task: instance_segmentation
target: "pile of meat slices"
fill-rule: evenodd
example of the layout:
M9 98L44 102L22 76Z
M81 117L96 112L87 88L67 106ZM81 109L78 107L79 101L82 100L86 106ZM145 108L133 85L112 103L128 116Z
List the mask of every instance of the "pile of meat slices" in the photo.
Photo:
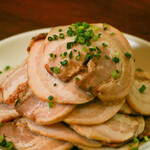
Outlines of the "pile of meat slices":
M129 44L121 32L109 25L105 32L103 28L103 24L96 24L99 28L101 35L100 39L94 43L102 50L101 57L99 60L92 59L85 64L85 54L81 50L83 46L78 44L74 46L69 50L66 49L67 42L71 41L73 37L68 37L66 33L68 26L55 27L47 34L40 34L32 39L28 48L29 56L19 67L14 70L7 71L0 75L0 98L1 102L0 107L0 122L4 123L0 130L0 135L5 135L7 141L12 141L16 149L21 150L67 150L71 149L75 146L84 150L130 150L135 147L139 146L139 142L132 142L133 137L139 137L150 136L149 126L150 104L150 74L143 71L135 71L134 64L133 54ZM77 62L74 58L76 55L74 51L72 60L68 60L67 66L61 66L59 62L65 59L59 57L51 60L50 53L57 54L57 56L66 51L73 51L73 49L80 50L81 60ZM61 28L66 38L49 41L48 37L59 34L58 29ZM118 69L120 73L117 78L112 78L111 73L114 69ZM120 62L115 64L112 60L115 56L116 52L119 53ZM56 74L49 69L56 66L60 67L60 73ZM142 85L146 85L146 90L140 94L139 89ZM125 55L127 51L133 56L129 59ZM107 44L107 47L101 45L103 43ZM109 56L109 60L104 56ZM80 80L76 81L77 76ZM113 36L109 33L115 33ZM91 86L92 90L88 91Z

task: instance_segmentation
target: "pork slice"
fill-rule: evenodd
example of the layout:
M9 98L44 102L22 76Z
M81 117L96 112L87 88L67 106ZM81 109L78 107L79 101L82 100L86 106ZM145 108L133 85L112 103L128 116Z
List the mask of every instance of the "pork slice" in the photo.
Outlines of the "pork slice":
M150 114L150 91L149 93L150 89L150 73L145 72L143 71L141 72L137 71L136 74L136 76L131 90L128 96L127 95L127 100L130 106L137 112L143 115L149 116ZM139 91L139 89L143 86L145 86L146 89L142 92Z
M49 101L48 98L51 94L54 98L53 101L58 103L67 104L78 104L85 103L93 99L94 97L80 89L75 85L75 81L73 80L72 79L69 83L65 83L54 77L47 72L44 65L43 58L43 54L44 40L39 40L34 43L30 50L30 54L28 60L28 82L29 86L34 94L39 98L42 100ZM56 84L55 88L54 85L54 84Z
M28 119L27 118L27 122L29 129L30 127L30 130L39 134L49 137L62 140L71 142L72 143L83 145L91 147L100 147L102 144L100 142L93 140L91 140L81 136L75 132L71 129L67 127L62 123L60 122L61 123L53 124L48 126L44 126L38 125L32 121Z
M12 141L14 145L15 148L19 150L69 150L69 149L74 146L71 143L62 141L60 140L53 139L38 135L30 131L26 125L23 120L20 121L16 120L18 121L6 123L2 128L1 126L0 134L1 136L4 135L6 136L6 141Z
M38 124L46 125L55 123L60 121L75 108L75 105L69 105L53 103L52 108L49 107L49 103L44 101L42 101L39 99L33 94L31 95L21 103L18 104L20 105L17 105L16 109L19 113L20 114L35 121Z
M26 92L28 86L27 85L27 58L13 73L9 76L8 77L3 83L2 86L3 102L11 105L14 105L16 99L20 98L23 94L24 93Z
M117 103L113 105L104 105L98 98L94 98L96 99L90 102L85 104L79 105L68 115L65 117L64 121L69 124L80 124L87 125L100 124L108 120L114 116L119 110L122 106L124 102L124 101Z
M19 117L20 116L18 112L12 107L7 104L2 104L1 102L0 107L0 123L8 122L9 121Z
M91 139L99 140L104 142L111 143L122 143L129 140L130 139L134 136L138 129L138 124L137 120L133 117L122 114L116 114L113 118L106 122L102 124L98 125L93 125L89 126L85 125L71 125L71 126L75 131L81 135Z

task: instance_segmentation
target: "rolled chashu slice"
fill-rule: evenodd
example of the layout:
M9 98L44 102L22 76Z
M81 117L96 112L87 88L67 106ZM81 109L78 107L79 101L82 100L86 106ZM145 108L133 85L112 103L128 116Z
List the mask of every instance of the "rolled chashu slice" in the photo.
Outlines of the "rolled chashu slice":
M61 140L57 140L52 138L48 138L43 136L41 136L30 131L28 127L26 125L23 119L21 121L20 119L14 122L10 122L3 125L0 130L0 134L1 136L5 135L6 138L5 138L7 142L10 141L12 141L14 145L15 148L19 150L70 150L73 146L71 143L62 141Z
M16 68L14 72L10 75L9 75L7 79L3 82L2 87L3 102L11 105L14 105L16 100L24 95L25 91L26 93L28 89L27 82L27 59L17 68Z
M122 143L129 140L130 139L134 136L138 129L138 124L137 120L133 117L122 114L116 114L113 118L106 122L102 124L98 125L93 125L89 126L85 125L70 125L75 131L81 135L86 137L90 139L100 140L101 141L109 143Z
M129 105L127 102L127 100L123 105L119 111L121 113L131 115L137 115L138 113L133 110Z
M103 24L93 24L91 25L99 26L100 30L95 32L102 34L96 42L91 40L92 46L97 47L103 52L100 53L101 57L100 58L94 57L85 65L83 70L83 64L88 60L84 59L88 52L92 54L96 54L98 52L91 52L87 50L90 48L85 45L75 44L69 51L67 48L67 42L73 42L75 38L73 37L69 37L65 34L69 26L62 26L53 28L49 33L45 42L44 51L44 63L46 68L49 73L63 81L68 81L73 75L78 74L80 79L77 83L78 87L88 92L90 87L92 87L90 92L95 95L99 97L103 102L107 103L111 103L117 101L124 98L130 91L133 83L135 71L133 56L130 59L126 57L125 53L128 52L133 55L131 48L128 42L121 32L108 24L107 30L104 30ZM48 37L52 37L54 34L59 35L58 29L61 28L66 38L50 41L49 42ZM54 74L50 68L55 66L60 67L60 74ZM116 70L120 72L118 77L113 78L111 74ZM115 63L112 59L119 54L120 62ZM68 64L64 66L61 66L60 62L68 59ZM65 52L69 54L63 59L59 56ZM51 60L50 53L56 54L58 56ZM79 54L80 51L80 60L78 61L74 58ZM71 60L68 56L71 51L73 56ZM87 51L83 52L81 47L85 47ZM115 35L110 35L113 31ZM106 54L110 58L108 59L106 58ZM72 51L76 48L77 52ZM103 45L108 45L107 47ZM79 72L82 71L82 73Z
M46 70L44 65L43 58L44 39L39 39L41 40L31 41L32 45L30 48L30 52L28 60L28 83L33 92L36 96L42 100L47 101L49 101L48 98L51 94L54 98L53 101L58 103L67 104L80 104L85 103L93 99L93 95L92 97L91 94L89 94L78 88L75 84L75 80L71 80L70 82L66 83L63 82L49 74ZM56 84L56 86L53 85Z
M103 146L99 148L92 148L80 145L77 145L78 148L82 150L133 150L133 148L138 148L139 144L137 141L137 143L133 143L132 142L128 143L120 147L116 148Z
M69 124L80 124L87 125L100 124L108 120L114 116L119 110L122 106L124 102L124 101L117 103L113 105L104 105L98 98L94 98L96 99L90 102L85 104L79 105L68 115L65 117L64 121Z
M128 96L127 95L127 100L130 106L137 112L138 112L143 115L148 115L146 116L150 115L150 74L146 72L142 71L143 72L136 71L136 76L131 90ZM139 90L142 86L142 85L146 86L146 90L141 93Z
M70 105L60 104L56 103L52 105L52 108L49 108L49 103L44 101L42 101L39 99L33 94L26 99L22 102L21 102L17 105L16 109L19 113L20 114L35 121L37 124L46 125L52 124L60 121L75 108L75 105Z
M7 104L1 103L3 101L2 94L1 86L4 80L12 73L13 69L9 69L11 70L6 71L1 74L0 75L0 123L8 122L9 121L19 117L19 113L12 107Z
M31 131L35 132L41 135L53 138L61 140L68 141L74 144L84 145L88 147L100 147L102 144L99 142L95 140L91 140L81 136L68 127L66 126L62 123L61 122L59 123L54 124L47 126L38 125L31 120L27 119L26 119L28 127L29 127Z
M144 121L145 119L145 127L143 133L138 137L142 138L146 136L150 137L150 117L145 117Z

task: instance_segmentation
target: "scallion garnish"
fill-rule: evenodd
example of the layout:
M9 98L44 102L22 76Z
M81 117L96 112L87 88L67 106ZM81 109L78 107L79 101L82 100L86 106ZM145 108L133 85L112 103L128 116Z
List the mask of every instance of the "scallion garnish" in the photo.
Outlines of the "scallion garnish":
M105 54L106 59L108 59L110 58L106 55Z
M130 59L131 58L131 54L128 52L125 53L126 57Z
M0 71L0 74L4 73L2 72L4 71Z
M73 44L73 42L68 42L67 45L67 49L71 49L71 48Z
M87 55L85 57L86 60L88 60L92 59L92 54L91 53L87 53Z
M63 66L64 66L68 64L68 60L65 60L59 63Z
M58 38L58 36L57 35L53 35L54 40L57 40Z
M55 83L53 84L54 88L57 84Z
M74 78L78 81L80 81L80 79L78 78Z
M49 100L53 100L54 97L51 95L48 97Z
M54 39L52 37L48 37L48 41L52 41Z
M77 50L75 49L72 51L77 52Z
M87 46L91 46L91 42L89 42L88 41Z
M90 46L89 49L91 51L96 51L96 48L92 46Z
M134 143L139 143L139 139L136 137L134 137L133 140Z
M83 36L79 36L78 39L80 44L84 44L85 42L85 38Z
M107 23L103 23L103 29L106 30L107 30L108 24Z
M112 60L116 63L117 63L121 60L117 57L114 57Z
M146 90L146 86L144 85L143 85L139 88L139 92L142 93Z
M17 99L14 106L16 107L18 104L20 100L21 99Z
M5 70L9 70L10 68L9 64L8 66L5 67Z
M140 72L144 71L140 68L135 69Z
M54 55L53 54L53 53L50 53L49 55L52 59Z
M78 54L75 58L78 62L80 59L80 52L78 52Z
M70 51L69 56L70 60L72 57L72 51Z
M49 108L52 108L52 101L47 102L49 103Z
M101 44L105 47L109 46L107 44L103 43Z
M117 78L118 77L120 72L118 71L120 70L114 70L111 74L113 78Z
M88 87L88 91L89 93L92 89L92 86Z
M101 52L100 48L96 46L96 48L98 51L98 53L102 53Z
M12 141L10 141L6 143L6 148L9 150L11 150L13 148L13 144Z
M58 67L53 67L49 68L55 73L58 74L60 73L60 68Z
M63 31L61 30L63 29L59 29L59 32Z
M82 52L85 52L86 51L86 47L82 47Z
M111 31L110 35L114 35L116 33L112 32Z
M64 39L65 37L63 33L60 33L59 35L60 39Z
M149 140L149 139L146 135L144 138L145 143L146 142L150 141Z

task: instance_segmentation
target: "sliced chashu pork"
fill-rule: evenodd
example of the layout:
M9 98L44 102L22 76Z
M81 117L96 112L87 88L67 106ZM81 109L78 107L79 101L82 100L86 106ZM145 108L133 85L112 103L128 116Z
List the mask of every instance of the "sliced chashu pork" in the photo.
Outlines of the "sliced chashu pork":
M93 125L89 126L85 125L71 125L71 126L75 131L81 135L91 139L99 140L104 142L113 143L121 143L127 141L133 137L137 131L138 127L138 123L136 119L133 117L122 114L116 114L113 118L106 122L102 124L98 125Z
M52 75L64 81L68 80L72 75L79 73L80 81L77 81L77 85L83 90L88 91L89 87L92 87L90 92L95 95L99 97L102 101L107 102L113 102L117 100L123 99L130 91L133 83L135 70L133 56L130 59L126 57L125 53L128 52L132 55L132 51L130 46L128 42L121 32L109 25L108 26L106 32L104 29L102 24L93 24L100 27L99 31L95 32L102 34L97 41L91 41L93 47L97 46L103 51L99 54L102 56L98 60L97 57L93 57L87 64L87 69L82 70L85 59L84 59L86 55L87 51L85 52L82 51L82 47L86 47L88 51L87 45L76 44L68 51L67 48L67 43L74 41L72 38L67 36L66 33L68 26L64 26L53 28L49 33L45 42L44 49L44 62L47 69ZM59 34L58 29L62 27L62 32L65 33L65 38L51 41L48 41L48 37L52 36L55 34ZM56 66L60 67L60 73L58 74L53 74L50 68ZM116 70L119 70L119 76L114 79L111 75L111 73ZM112 59L116 57L116 53L119 54L119 59L120 59L119 63L115 63ZM64 66L60 66L60 62L68 59L68 64ZM59 55L65 53L63 52L68 52L67 56L63 59ZM50 53L56 54L58 56L51 60ZM73 53L73 58L70 60L68 56L71 50ZM80 60L76 61L74 57L78 55L80 51ZM78 53L73 51L73 49L77 49ZM104 47L102 43L109 45ZM110 35L113 31L115 35ZM109 59L104 56L108 55ZM80 75L79 71L83 70Z
M48 98L51 94L54 98L53 101L64 104L78 104L85 103L93 99L93 96L79 89L75 84L75 80L70 81L69 83L65 83L56 78L52 76L46 71L43 60L43 54L44 40L39 40L34 42L32 40L31 44L32 42L32 46L30 49L30 54L28 60L28 83L34 94L42 100L49 101ZM53 85L56 84L56 86Z
M14 105L16 99L17 99L23 96L25 92L26 92L28 88L27 83L27 59L17 68L16 69L9 77L8 75L8 78L3 82L2 86L3 102L9 104Z
M150 117L147 117L143 120L145 120L145 127L143 133L138 137L142 138L146 136L150 137Z
M146 72L141 72L137 71L136 73L136 77L133 84L132 88L128 96L127 95L127 100L130 106L137 112L138 112L143 115L148 115L146 116L150 115L150 74ZM143 85L147 88L141 93L139 90Z
M25 121L18 119L20 120L18 120L14 122L10 122L3 125L0 130L0 134L1 136L4 135L6 136L6 141L12 141L14 145L15 148L19 150L68 150L74 146L71 143L62 141L60 140L53 139L38 135L30 131L24 122Z
M44 101L42 101L39 99L33 94L31 95L16 107L16 109L19 113L25 117L29 118L33 120L38 124L46 125L55 123L60 121L69 113L74 109L75 105L71 105L57 104L58 103L53 104L52 108L49 108L49 103Z
M91 140L81 136L68 127L64 125L64 124L60 122L61 123L53 124L48 126L44 126L38 125L32 121L28 119L25 120L27 120L27 124L31 131L35 132L44 136L50 137L53 138L62 140L71 142L71 143L83 145L90 147L100 147L102 144L100 142L93 140Z
M130 115L131 114L132 115L136 115L137 113L131 108L127 102L127 100L123 105L119 111L121 113Z
M120 147L116 148L109 147L103 146L99 148L92 148L80 145L77 145L78 148L82 150L133 150L133 148L138 148L139 144L137 141L137 143L133 143L131 142L129 143L128 143Z
M0 104L0 123L8 122L9 121L19 117L19 113L12 107L7 104Z
M114 116L119 110L122 106L124 102L124 101L117 103L113 105L104 105L98 98L94 98L96 99L90 102L85 104L79 105L66 117L65 117L64 121L67 123L72 124L80 124L89 125L96 124L100 124L108 120Z

